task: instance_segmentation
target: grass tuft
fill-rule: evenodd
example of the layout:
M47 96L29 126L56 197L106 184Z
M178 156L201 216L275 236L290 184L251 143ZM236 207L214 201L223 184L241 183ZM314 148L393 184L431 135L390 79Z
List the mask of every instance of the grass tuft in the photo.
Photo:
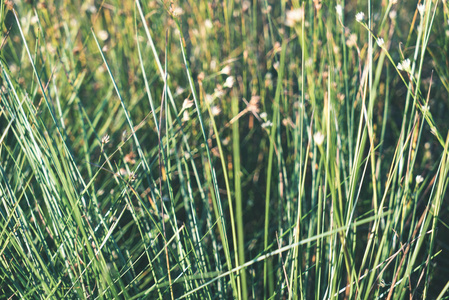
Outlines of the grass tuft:
M449 128L446 113L449 108L448 54L449 10L446 1L274 1L270 0L190 1L53 1L1 1L0 89L0 299L279 299L395 299L416 298L447 299L449 286L448 233Z

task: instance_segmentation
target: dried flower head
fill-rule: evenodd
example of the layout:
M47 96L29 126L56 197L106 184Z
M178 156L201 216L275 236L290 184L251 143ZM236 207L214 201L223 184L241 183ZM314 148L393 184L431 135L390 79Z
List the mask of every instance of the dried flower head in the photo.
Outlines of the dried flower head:
M14 8L14 1L10 0L6 0L5 3L6 8L9 10L13 10Z
M251 98L251 99L248 106L248 110L253 113L258 113L259 111L260 96L254 95Z
M124 160L126 163L135 164L136 162L135 157L136 157L135 153L131 151L131 152L125 155Z

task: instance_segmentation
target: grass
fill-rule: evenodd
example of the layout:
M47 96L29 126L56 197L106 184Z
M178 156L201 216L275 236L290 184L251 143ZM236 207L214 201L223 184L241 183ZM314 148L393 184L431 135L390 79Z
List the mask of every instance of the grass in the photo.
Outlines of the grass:
M78 1L1 1L0 199L0 299L230 299L384 299L425 298L447 299L449 286L447 183L449 172L448 80L449 10L446 1L270 1Z

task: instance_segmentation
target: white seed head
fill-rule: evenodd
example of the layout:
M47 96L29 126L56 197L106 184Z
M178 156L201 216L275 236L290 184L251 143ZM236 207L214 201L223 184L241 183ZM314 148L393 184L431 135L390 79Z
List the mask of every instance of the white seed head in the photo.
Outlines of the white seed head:
M296 24L301 22L303 20L304 16L304 10L303 8L300 8L296 9L290 10L286 12L286 18L285 25L287 26L292 27Z
M411 73L411 66L410 59L406 58L408 59L403 60L402 62L398 64L397 68L402 71L404 71L408 73Z
M175 95L177 96L181 94L185 91L185 89L179 86L176 88L176 90Z
M261 127L262 125L262 129L263 128L271 127L272 126L272 122L268 120L269 121L267 121L263 123L262 123Z
M102 141L101 139L102 144L107 144L110 140L110 138L108 134L105 134L102 139Z
M338 16L341 17L342 17L343 13L343 9L341 5L339 4L337 5L336 5L335 9Z
M211 111L213 116L216 116L220 114L221 113L221 109L217 106L213 106L212 108L211 106Z
M229 76L231 72L231 67L228 65L227 65L219 72L222 74L227 75Z
M206 94L205 96L205 100L208 101L206 102L210 104L211 103L214 101L214 96L209 94Z
M100 30L98 33L98 38L99 36L100 40L105 41L107 40L109 36L108 32L104 30Z
M319 131L317 132L313 135L314 142L319 146L321 146L323 144L325 136L324 138L324 135Z
M365 16L366 15L362 12L360 12L356 14L356 21L358 22L362 22L364 20Z
M32 24L36 24L39 20L37 16L33 16L32 18L31 16L30 23Z
M207 29L212 29L213 27L213 25L210 19L206 19L204 24Z
M423 16L425 11L425 5L422 3L417 5L418 12L419 12L421 16Z
M137 178L137 176L133 170L129 175L129 180L132 182L136 180Z
M188 122L190 120L190 116L188 111L186 110L184 110L182 120L182 122Z
M184 110L189 108L192 107L194 103L193 100L188 100L190 99L186 98L183 103L182 108Z
M379 47L383 47L385 43L383 38L378 38L377 41L377 43Z
M235 80L233 76L228 76L230 77L227 77L225 82L223 86L228 88L232 88L235 82Z
M397 13L397 11L396 10L392 10L391 12L390 10L389 16L392 20L396 19Z
M351 48L357 45L357 35L353 33L351 34L350 35L348 39L347 38L346 45L350 48Z
M177 6L172 9L172 13L176 16L179 16L183 14L184 12L182 8L178 6Z
M423 182L424 180L424 179L421 175L417 175L415 179L416 183L419 184Z

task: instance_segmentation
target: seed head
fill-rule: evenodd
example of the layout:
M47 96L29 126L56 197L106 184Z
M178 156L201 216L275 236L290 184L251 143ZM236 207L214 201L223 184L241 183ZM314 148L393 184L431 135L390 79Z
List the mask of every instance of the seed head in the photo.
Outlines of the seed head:
M356 21L358 22L362 22L364 20L365 14L362 12L360 12L356 14Z

